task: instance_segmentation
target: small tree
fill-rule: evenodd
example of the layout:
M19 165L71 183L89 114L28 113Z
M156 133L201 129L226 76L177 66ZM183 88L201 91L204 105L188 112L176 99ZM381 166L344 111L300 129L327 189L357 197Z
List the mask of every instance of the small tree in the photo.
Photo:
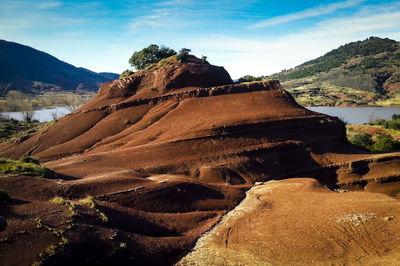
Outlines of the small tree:
M154 63L156 63L163 59L171 56L176 55L176 51L167 47L163 46L159 47L158 45L152 44L147 47L142 49L142 50L135 52L133 54L129 60L130 65L138 70L142 70Z
M210 63L207 61L207 56L202 55L201 60L203 63L208 64Z
M7 93L6 97L7 103L7 107L8 111L18 111L22 109L22 105L24 104L24 100L26 99L26 95L19 91L11 90Z
M184 61L191 51L191 49L186 48L182 48L179 52L178 56L177 54L177 59L182 62L183 61Z

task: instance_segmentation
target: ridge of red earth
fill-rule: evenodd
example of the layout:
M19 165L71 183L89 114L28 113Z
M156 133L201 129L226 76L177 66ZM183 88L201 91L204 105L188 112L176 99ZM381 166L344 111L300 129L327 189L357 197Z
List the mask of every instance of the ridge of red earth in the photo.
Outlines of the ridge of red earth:
M174 263L192 248L197 238L217 223L224 213L232 209L245 197L245 193L255 182L300 177L312 178L332 189L361 190L384 193L399 198L400 184L400 153L376 154L360 151L347 142L344 124L338 119L302 108L277 80L250 83L234 84L224 68L211 65L190 55L182 62L173 57L164 60L148 69L102 85L95 99L38 133L23 141L0 146L0 156L15 159L28 155L37 158L58 174L57 179L42 179L26 176L1 176L1 186L13 199L9 205L0 206L1 213L9 222L9 227L0 237L10 239L9 243L0 243L0 264L11 263L16 254L13 250L22 237L18 232L24 231L26 248L19 251L21 265L40 261L51 264L90 263L110 263L151 265ZM57 248L52 256L43 255L47 245L55 245L60 239L49 236L48 230L35 229L35 223L27 223L36 217L66 232L64 237L72 243ZM78 200L91 195L98 204L97 208L90 208ZM64 198L70 205L49 204L49 200L57 196ZM77 214L71 218L67 210L71 204L77 207ZM28 247L42 241L40 247L32 253ZM69 222L74 224L74 229L62 228ZM97 249L90 248L95 241Z

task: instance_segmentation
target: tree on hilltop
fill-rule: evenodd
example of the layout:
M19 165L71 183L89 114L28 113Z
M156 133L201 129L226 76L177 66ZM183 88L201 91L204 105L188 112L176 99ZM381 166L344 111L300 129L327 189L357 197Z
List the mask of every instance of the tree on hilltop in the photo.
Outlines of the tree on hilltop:
M156 63L163 59L177 54L176 51L167 47L162 45L160 46L153 44L152 44L147 47L142 49L142 50L135 52L133 54L129 60L130 65L138 70L142 70L154 63Z

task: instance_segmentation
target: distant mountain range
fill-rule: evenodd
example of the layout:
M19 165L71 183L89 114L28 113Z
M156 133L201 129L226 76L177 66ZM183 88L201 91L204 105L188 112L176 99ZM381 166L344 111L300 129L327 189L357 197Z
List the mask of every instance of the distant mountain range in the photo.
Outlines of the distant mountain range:
M375 37L371 37L365 40L349 43L331 51L322 56L310 61L304 63L292 69L282 71L269 77L279 79L287 90L293 94L299 103L310 106L317 105L327 106L370 105L400 105L400 43L394 40Z
M107 82L113 80L118 79L119 75L114 73L97 73L84 68L78 68L72 65L62 61L46 53L18 43L0 40L0 95L4 95L11 90L16 90L31 94L43 91L96 91L101 83Z

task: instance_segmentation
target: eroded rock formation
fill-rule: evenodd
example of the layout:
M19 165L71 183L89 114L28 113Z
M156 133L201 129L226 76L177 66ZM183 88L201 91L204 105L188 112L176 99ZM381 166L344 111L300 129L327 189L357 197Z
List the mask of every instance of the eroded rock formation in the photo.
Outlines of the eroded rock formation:
M299 177L311 178L330 188L359 189L399 196L399 154L382 155L370 154L357 150L346 141L345 126L339 119L310 111L298 105L290 94L285 91L276 80L234 85L229 75L222 67L213 66L194 57L188 57L184 63L173 57L123 79L103 84L96 98L73 113L64 117L48 128L21 142L0 146L0 156L16 158L26 155L38 158L60 175L58 180L38 180L27 177L3 177L4 188L14 197L38 203L59 196L74 202L89 195L94 197L109 220L104 224L95 223L95 230L90 229L94 222L90 218L90 212L81 207L83 213L77 221L79 230L71 231L71 238L85 248L102 235L117 235L98 244L107 252L92 252L93 261L148 264L171 263L189 251L197 237L217 223L225 212L234 208L245 196L245 192L256 182ZM18 227L18 216L27 215L23 207L7 212L10 227ZM67 249L62 256L56 256L60 263L71 262L73 253L78 258L85 257L81 251Z

